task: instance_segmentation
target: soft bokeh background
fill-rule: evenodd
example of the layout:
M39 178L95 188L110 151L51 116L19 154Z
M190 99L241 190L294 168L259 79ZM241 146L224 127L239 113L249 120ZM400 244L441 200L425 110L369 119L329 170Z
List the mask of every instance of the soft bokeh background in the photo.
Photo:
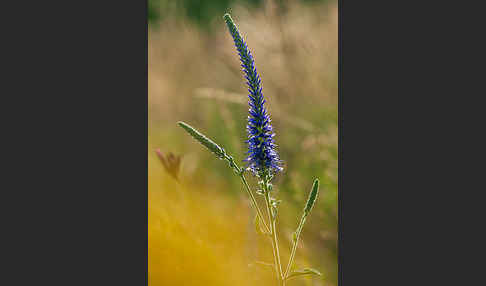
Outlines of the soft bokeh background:
M310 276L289 281L287 285L337 285L337 224L338 220L337 191L337 122L338 22L336 1L249 1L223 0L205 1L185 0L177 1L149 0L149 45L148 97L149 109L148 166L149 194L148 233L149 285L274 285L272 270L267 266L254 265L255 261L272 262L270 241L255 232L253 211L241 183L224 162L217 159L175 124L180 120L189 123L221 145L240 162L244 159L247 110L246 88L243 81L237 54L222 18L225 11L230 11L254 56L263 84L263 91L272 118L281 157L285 162L285 171L274 180L276 196L283 200L279 212L278 227L282 260L285 268L289 257L292 233L297 225L314 178L321 179L321 191L316 205L304 228L296 257L296 268L313 267L322 272L324 277ZM181 184L176 183L166 172L154 152L157 147L164 153L171 152L182 155ZM255 179L248 175L251 186L255 188ZM263 207L261 196L256 196Z

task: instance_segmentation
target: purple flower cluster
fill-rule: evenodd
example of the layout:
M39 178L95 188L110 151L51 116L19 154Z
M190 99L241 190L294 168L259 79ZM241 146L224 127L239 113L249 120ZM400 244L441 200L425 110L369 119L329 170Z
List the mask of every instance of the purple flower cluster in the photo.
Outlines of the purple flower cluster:
M277 152L273 137L275 135L272 128L270 116L265 108L265 100L262 93L261 80L256 70L254 60L245 42L241 36L234 22L229 14L225 14L224 17L230 33L234 40L235 45L239 54L248 87L249 95L249 112L247 128L248 138L248 156L246 160L248 164L248 168L256 174L262 174L262 172L274 173L282 170L281 163Z

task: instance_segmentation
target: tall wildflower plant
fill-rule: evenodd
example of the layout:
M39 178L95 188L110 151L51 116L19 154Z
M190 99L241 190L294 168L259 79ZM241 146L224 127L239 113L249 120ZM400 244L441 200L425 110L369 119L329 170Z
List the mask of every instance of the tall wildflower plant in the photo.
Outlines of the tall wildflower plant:
M296 230L293 234L290 258L286 267L281 263L276 225L279 202L281 201L272 196L273 186L271 182L275 175L283 169L276 147L273 130L269 113L265 106L266 101L262 92L262 83L257 71L253 57L231 16L225 13L224 18L230 34L233 39L240 58L242 68L248 89L249 114L246 128L248 137L247 141L248 147L247 157L245 161L245 167L240 167L226 151L216 143L191 126L183 122L177 123L194 138L220 159L227 161L230 167L241 180L250 199L252 207L257 211L255 221L257 231L269 237L272 245L274 261L271 265L274 269L276 280L279 286L285 285L287 280L304 275L322 275L318 271L311 268L306 268L299 270L293 269L293 263L302 228L316 201L319 189L319 180L315 179L301 218ZM265 218L245 177L245 171L249 171L253 175L259 178L257 194L263 196L265 201L266 214Z

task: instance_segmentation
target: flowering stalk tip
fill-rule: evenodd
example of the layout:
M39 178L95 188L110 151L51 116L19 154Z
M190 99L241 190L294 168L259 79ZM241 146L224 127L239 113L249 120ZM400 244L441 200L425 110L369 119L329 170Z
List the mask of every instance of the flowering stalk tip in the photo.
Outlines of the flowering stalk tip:
M224 149L201 133L193 127L184 122L180 121L179 120L178 125L181 127L187 132L195 139L198 141L209 150L215 154L219 159L223 159L227 157L227 156Z
M244 160L248 163L248 168L258 175L264 173L271 174L282 170L280 158L276 150L276 145L273 138L275 135L272 128L270 116L265 107L265 102L262 92L261 80L256 69L254 59L231 16L226 12L224 18L237 49L248 88L249 108L249 113L247 127L248 141L248 157Z

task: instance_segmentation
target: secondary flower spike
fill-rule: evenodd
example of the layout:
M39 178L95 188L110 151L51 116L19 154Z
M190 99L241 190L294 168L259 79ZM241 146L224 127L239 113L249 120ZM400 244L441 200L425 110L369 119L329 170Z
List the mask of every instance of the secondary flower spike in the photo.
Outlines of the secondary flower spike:
M254 60L245 42L241 36L238 29L230 15L227 12L224 17L230 33L234 40L235 45L239 54L249 93L249 112L247 128L248 138L247 142L249 150L247 160L248 166L256 175L264 171L275 172L282 170L281 163L277 152L273 137L275 135L272 128L270 116L265 108L265 100L262 93L261 81L255 66Z

